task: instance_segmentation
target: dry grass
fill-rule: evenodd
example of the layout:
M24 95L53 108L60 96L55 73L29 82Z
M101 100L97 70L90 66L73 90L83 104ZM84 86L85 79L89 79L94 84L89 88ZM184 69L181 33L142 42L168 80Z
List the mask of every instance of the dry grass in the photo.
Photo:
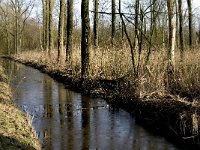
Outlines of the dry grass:
M174 79L170 89L166 88L166 70L167 66L166 51L168 50L160 48L160 51L153 51L150 56L149 64L145 64L146 54L142 52L139 70L139 75L136 80L139 82L138 86L140 93L140 98L147 97L162 97L170 94L190 97L192 99L198 99L200 94L200 63L199 59L200 53L198 50L186 50L184 61L180 63L179 53L176 53L176 62ZM91 47L90 56L90 78L94 78L115 79L120 78L129 74L132 69L131 56L130 49L124 45L124 48L115 48L103 47L97 48ZM24 52L14 57L20 60L39 63L47 66L51 69L58 70L64 73L69 69L66 65L64 59L58 65L57 60L57 55L56 51L53 51L50 58L43 52L35 50L37 51L30 51ZM72 54L71 68L73 76L80 76L80 70L81 72L80 64L81 66L80 59L81 52L79 46L74 47ZM63 53L63 59L66 54ZM137 58L135 63L138 64ZM136 57L138 57L136 53Z
M0 132L0 149L11 149L15 150L19 149L40 149L40 145L36 136L35 132L32 128L29 120L27 116L23 113L15 106L11 100L11 92L9 87L7 83L7 78L5 74L4 75L3 70L0 66L0 116L0 127L1 125Z
M199 99L200 91L200 63L199 59L200 53L198 50L186 51L184 60L180 63L179 53L176 53L176 60L175 71L172 77L173 79L169 87L166 78L168 75L166 71L167 69L166 49L161 49L158 51L152 51L148 64L145 64L146 54L144 53L141 54L141 60L139 64L138 71L139 72L137 78L131 73L133 67L131 61L131 56L129 48L125 47L121 49L105 47L103 48L91 48L90 55L90 63L89 78L95 79L104 78L102 79L117 80L122 78L125 86L127 82L130 88L120 91L122 95L128 95L132 92L138 94L140 101L145 112L150 113L151 109L151 106L158 107L158 112L163 115L167 111L165 115L172 114L178 114L180 118L175 119L180 121L180 125L175 123L179 129L172 129L176 134L182 136L183 139L190 139L199 135L199 127L200 122L199 111L200 103ZM66 65L64 60L57 64L57 56L56 52L52 52L50 58L43 52L35 50L36 51L27 51L15 56L15 59L24 63L39 64L39 66L44 66L48 68L48 70L66 74L69 69L72 70L72 75L79 78L81 69L80 47L75 47L72 53L72 61L70 67ZM132 90L138 90L139 94L134 91ZM135 83L139 84L129 84L130 82ZM193 109L198 110L196 113ZM138 60L136 60L136 64L138 64ZM66 54L63 54L63 59Z

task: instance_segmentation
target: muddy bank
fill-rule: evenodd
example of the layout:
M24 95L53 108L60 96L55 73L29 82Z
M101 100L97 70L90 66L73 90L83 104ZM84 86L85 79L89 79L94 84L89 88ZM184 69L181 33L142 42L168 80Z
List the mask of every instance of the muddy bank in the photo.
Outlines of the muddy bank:
M0 149L13 149L17 150L26 149L32 150L37 149L37 150L41 149L40 144L37 138L34 130L31 126L31 122L29 116L28 118L27 114L21 112L16 105L15 106L11 99L12 95L8 84L8 78L4 73L4 72L1 66L0 69L0 118L0 126L1 124L0 133Z
M167 137L171 140L178 143L182 148L187 147L191 149L200 149L199 135L200 115L200 107L199 102L189 102L183 99L173 96L166 95L161 98L156 97L147 97L143 99L139 99L134 97L135 93L138 89L134 89L132 84L123 79L110 80L106 79L87 79L83 80L76 76L71 75L71 73L67 71L63 71L58 68L52 68L40 62L28 60L24 60L15 58L8 58L16 61L26 65L30 66L50 75L50 76L58 81L62 82L69 88L82 93L92 96L97 97L101 97L105 99L110 103L115 106L124 108L135 116L137 121L156 133L162 134Z

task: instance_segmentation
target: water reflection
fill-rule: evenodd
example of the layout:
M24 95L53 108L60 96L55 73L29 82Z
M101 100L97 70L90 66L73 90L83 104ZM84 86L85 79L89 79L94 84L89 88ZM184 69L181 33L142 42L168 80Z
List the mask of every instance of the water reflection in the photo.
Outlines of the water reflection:
M52 100L53 89L52 86L53 82L52 84L52 80L48 80L48 79L44 77L43 82L43 96L44 104L47 104L45 105L44 106L44 115L43 117L47 118L51 118L53 117L53 113Z
M143 128L137 125L132 117L124 111L120 109L115 109L111 107L102 99L93 99L71 91L64 88L63 85L54 81L49 77L34 69L13 63L5 63L5 67L8 73L12 74L12 78L11 83L13 91L16 91L14 95L14 100L20 108L34 116L33 125L38 133L40 140L45 144L44 149L49 150L85 149L120 149L153 150L178 150L175 146L171 144L163 138L152 134L148 132Z
M90 101L88 97L83 96L82 99L82 116L81 114L82 118L82 140L83 138L82 143L82 149L89 149L90 133L90 106L89 101Z

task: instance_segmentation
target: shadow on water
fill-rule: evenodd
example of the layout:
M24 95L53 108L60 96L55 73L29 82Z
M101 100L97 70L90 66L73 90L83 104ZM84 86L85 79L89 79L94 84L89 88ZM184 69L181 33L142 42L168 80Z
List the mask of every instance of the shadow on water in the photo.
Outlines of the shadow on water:
M112 107L102 99L94 99L66 89L61 83L56 82L48 76L34 69L18 64L5 61L5 68L7 68L7 72L11 74L11 85L14 92L14 100L19 107L24 111L29 113L33 118L33 125L37 132L40 139L44 145L44 149L49 150L82 149L120 149L153 150L177 150L179 149L162 137L153 134L147 131L142 127L135 123L134 118L128 113L121 109L116 109Z

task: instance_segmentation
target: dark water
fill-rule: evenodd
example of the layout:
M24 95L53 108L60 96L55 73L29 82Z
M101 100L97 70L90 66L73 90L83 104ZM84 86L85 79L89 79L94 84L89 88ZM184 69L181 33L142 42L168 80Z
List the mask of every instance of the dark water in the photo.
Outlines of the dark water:
M102 99L95 99L83 96L79 93L74 92L67 89L60 83L56 82L46 75L34 69L16 63L12 63L8 61L4 61L4 66L10 76L11 81L10 81L13 91L13 98L16 104L24 111L29 113L33 119L33 125L38 134L40 141L45 144L44 149L49 150L87 149L92 149L112 150L116 149L123 150L127 150L131 149L138 150L178 150L175 146L162 137L154 135L135 123L135 119L122 109L115 109L110 106Z

